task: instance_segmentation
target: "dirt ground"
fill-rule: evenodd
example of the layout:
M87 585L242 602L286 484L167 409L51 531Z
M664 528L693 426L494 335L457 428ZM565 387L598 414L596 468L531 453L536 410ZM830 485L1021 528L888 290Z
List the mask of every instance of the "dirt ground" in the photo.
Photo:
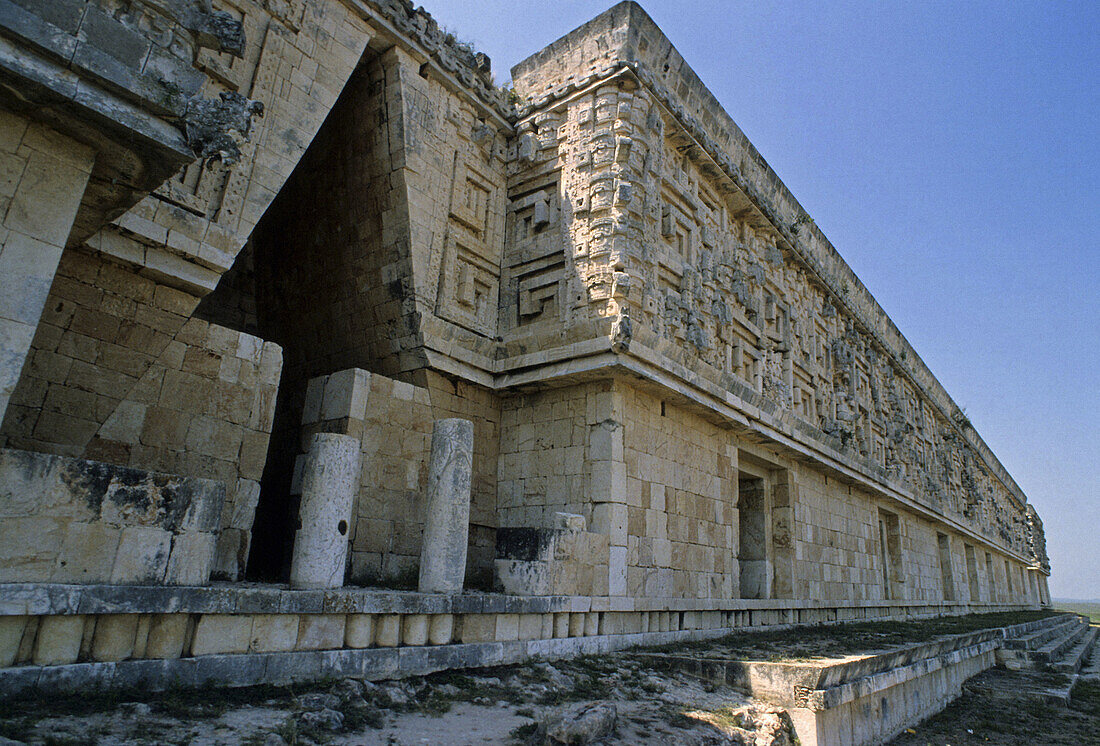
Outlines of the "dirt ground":
M547 743L547 731L581 728L601 744L681 744L685 746L753 743L762 729L742 709L754 705L748 697L729 688L707 685L678 673L657 670L623 653L604 656L439 674L374 684L345 679L307 687L258 687L235 690L175 691L152 695L126 693L0 703L0 736L20 743L57 745L68 744L163 744L281 746L317 744L380 746L512 744ZM781 736L760 742L779 746L791 742ZM772 711L760 702L749 713Z
M992 669L966 682L963 695L943 711L891 741L889 746L1034 746L1100 746L1100 683L1080 681L1073 690L1073 698L1067 707L1033 698L1026 693L1017 674L999 669Z

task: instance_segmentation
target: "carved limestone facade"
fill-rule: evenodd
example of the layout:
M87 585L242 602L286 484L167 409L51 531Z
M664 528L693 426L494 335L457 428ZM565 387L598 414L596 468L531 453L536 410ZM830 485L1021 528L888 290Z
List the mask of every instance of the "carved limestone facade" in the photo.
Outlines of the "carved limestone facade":
M81 650L124 650L111 662L259 653L527 641L522 656L591 636L611 647L741 626L928 615L1048 604L1046 543L1038 514L960 410L825 237L643 9L625 1L513 68L513 91L494 88L488 58L462 45L406 0L129 0L16 0L0 19L0 285L0 654L10 688L36 664L84 665ZM455 418L473 423L469 470L446 498L447 515L469 515L467 530L450 531L437 507L429 535L466 537L466 552L427 545L432 428ZM297 536L308 537L324 522L324 583L340 591L262 590L237 581L288 582ZM330 491L318 442L341 442L341 463L359 466L341 480L339 517L314 502ZM465 567L432 570L465 593L415 593L423 556L465 556ZM186 586L155 589L158 607L126 586ZM129 639L120 649L91 643L99 633Z

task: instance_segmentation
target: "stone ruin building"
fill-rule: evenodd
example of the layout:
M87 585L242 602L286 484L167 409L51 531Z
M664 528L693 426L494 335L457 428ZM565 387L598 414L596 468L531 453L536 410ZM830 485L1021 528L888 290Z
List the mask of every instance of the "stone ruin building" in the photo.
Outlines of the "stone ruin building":
M407 0L159 0L11 0L0 8L0 691L210 681L238 685L342 674L375 677L708 636L744 627L954 614L1049 605L1043 525L1023 493L868 291L652 20L633 2L623 2L512 68L512 90L495 87L487 58L458 42Z

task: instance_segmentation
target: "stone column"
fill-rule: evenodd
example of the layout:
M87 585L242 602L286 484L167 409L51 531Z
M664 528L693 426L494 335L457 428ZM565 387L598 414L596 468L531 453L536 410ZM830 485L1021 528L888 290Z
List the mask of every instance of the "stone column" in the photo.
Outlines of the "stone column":
M313 434L302 474L302 488L299 527L295 537L290 582L291 588L327 588L342 587L344 580L350 524L355 496L359 488L360 440L352 436L332 433Z
M427 511L420 564L419 587L420 592L458 593L462 590L465 572L469 526L473 440L473 425L471 421L456 418L439 420L434 423L429 464L427 491Z

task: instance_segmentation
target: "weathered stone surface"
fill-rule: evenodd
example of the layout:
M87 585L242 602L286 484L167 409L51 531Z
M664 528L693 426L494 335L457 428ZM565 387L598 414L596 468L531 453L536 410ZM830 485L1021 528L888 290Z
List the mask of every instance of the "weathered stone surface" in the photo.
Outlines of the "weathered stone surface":
M374 616L370 614L348 614L345 629L345 645L350 648L366 648L374 644Z
M397 647L401 641L401 616L388 614L376 617L375 624L375 644L380 647Z
M343 586L352 509L359 478L360 444L356 439L345 435L321 433L313 436L302 476L302 499L299 514L300 527L295 537L294 554L291 570L291 586L298 588L330 588Z
M610 702L594 702L568 706L547 716L539 726L539 731L543 743L555 745L590 744L595 743L614 732L618 716L616 705Z
M438 420L434 425L428 475L426 524L420 565L419 590L423 592L457 593L462 590L465 575L469 521L472 457L474 444L472 422L460 419Z
M131 657L134 653L139 619L138 615L130 614L97 616L91 650L92 658L97 661L117 661Z
M434 614L429 617L428 642L433 645L443 645L451 643L453 638L454 622L454 616L450 614Z
M182 614L157 614L152 617L149 630L144 654L145 658L168 660L177 658L181 656L187 640L187 632L190 622L187 616Z
M28 620L28 616L1 616L0 621L0 668L11 666L16 659Z
M345 616L340 614L332 615L325 615L305 614L300 617L298 637L296 649L301 650L324 650L339 649L343 647L345 636Z
M83 636L85 619L83 616L50 616L40 620L34 647L33 664L40 666L50 666L71 663L77 660Z

